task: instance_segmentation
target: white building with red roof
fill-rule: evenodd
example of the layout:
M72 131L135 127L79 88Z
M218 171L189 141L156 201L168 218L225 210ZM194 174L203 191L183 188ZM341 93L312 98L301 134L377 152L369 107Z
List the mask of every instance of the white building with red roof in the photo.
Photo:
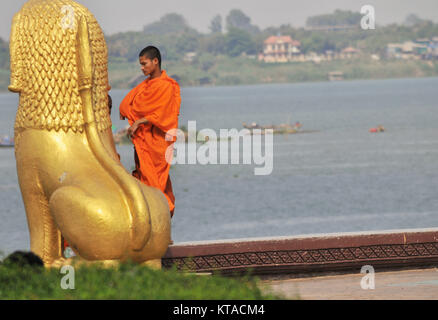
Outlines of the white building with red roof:
M259 59L267 62L287 62L293 60L294 56L300 55L301 51L300 48L302 44L298 41L293 39L289 36L271 36L264 41L264 47L263 54L260 54Z

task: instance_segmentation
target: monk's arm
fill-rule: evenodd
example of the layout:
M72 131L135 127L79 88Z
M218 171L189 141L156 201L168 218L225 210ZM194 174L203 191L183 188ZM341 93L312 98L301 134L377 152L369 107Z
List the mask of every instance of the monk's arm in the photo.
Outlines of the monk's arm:
M143 117L143 118L136 120L128 130L128 134L129 136L133 136L139 127L143 124L147 124L149 121L145 118L147 117Z
M139 119L136 121L135 122L139 125L143 124L147 124L149 122L146 117L142 117L144 118Z

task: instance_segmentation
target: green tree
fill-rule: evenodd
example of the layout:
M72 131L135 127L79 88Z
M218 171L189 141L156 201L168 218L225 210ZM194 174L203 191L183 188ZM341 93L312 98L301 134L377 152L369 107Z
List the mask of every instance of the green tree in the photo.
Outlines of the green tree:
M228 32L232 29L240 29L253 34L259 32L259 28L258 27L251 24L251 18L247 16L244 12L238 9L235 9L231 10L226 19L226 24Z
M189 52L194 52L198 51L199 45L199 37L196 35L188 33L187 33L180 35L177 39L175 45L176 50L178 54L183 54Z
M302 41L302 51L306 53L311 51L319 53L323 53L328 50L333 50L336 48L335 44L330 41L330 40L323 36L319 33L313 33L310 37L304 38Z
M215 16L211 21L209 28L212 34L213 33L222 33L222 18L219 14Z
M210 70L216 64L216 60L214 56L210 54L203 53L195 58L195 63L199 66L202 71L206 72Z
M311 27L339 26L346 26L344 25L352 26L357 25L358 27L363 16L358 12L346 11L337 9L334 13L330 14L326 14L309 17L306 22L306 26Z
M0 38L0 68L3 69L9 69L9 47L7 42Z
M438 25L435 24L431 21L427 20L423 20L423 21L416 25L415 26L414 31L415 29L415 38L429 38L434 37L438 35Z
M226 50L226 36L220 33L216 33L205 37L201 39L200 44L200 50L203 52L207 52L214 55L225 54Z
M144 27L144 33L148 34L157 35L178 34L190 32L193 33L197 33L197 31L189 26L185 19L182 15L175 13L170 13L161 17L159 21L149 24Z
M410 15L406 16L404 23L406 26L410 26L410 27L414 26L423 22L424 20L420 18L415 14L408 14Z
M225 38L226 53L230 56L235 57L240 55L243 53L252 54L256 54L256 46L249 33L243 30L235 28L231 28L227 34Z

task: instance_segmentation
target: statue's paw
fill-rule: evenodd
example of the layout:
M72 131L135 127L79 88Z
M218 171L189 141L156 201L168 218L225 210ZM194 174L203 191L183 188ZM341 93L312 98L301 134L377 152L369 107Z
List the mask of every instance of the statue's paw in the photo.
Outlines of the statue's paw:
M154 260L149 260L142 263L140 264L143 266L156 270L161 270L162 268L162 260L160 259L152 259Z
M67 259L62 257L62 258L57 259L47 266L49 268L59 269L63 267L64 266L69 265L73 265L74 263L74 259L72 258Z

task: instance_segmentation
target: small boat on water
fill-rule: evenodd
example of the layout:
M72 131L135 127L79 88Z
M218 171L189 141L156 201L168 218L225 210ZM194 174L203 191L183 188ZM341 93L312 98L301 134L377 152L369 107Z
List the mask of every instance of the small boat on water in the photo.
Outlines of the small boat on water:
M385 130L385 128L381 125L380 125L375 128L373 128L369 129L370 134L371 133L375 133L384 132Z
M13 148L14 146L14 140L8 136L3 136L5 137L0 138L0 148Z
M264 134L266 129L272 129L274 134L286 134L307 133L316 132L318 131L312 130L302 130L302 124L299 122L297 122L293 125L287 123L283 123L278 125L263 125L265 126L260 125L255 122L254 122L250 124L246 124L245 122L241 124L245 128L250 130L252 134L260 132L253 130L257 129L261 130L261 134Z

